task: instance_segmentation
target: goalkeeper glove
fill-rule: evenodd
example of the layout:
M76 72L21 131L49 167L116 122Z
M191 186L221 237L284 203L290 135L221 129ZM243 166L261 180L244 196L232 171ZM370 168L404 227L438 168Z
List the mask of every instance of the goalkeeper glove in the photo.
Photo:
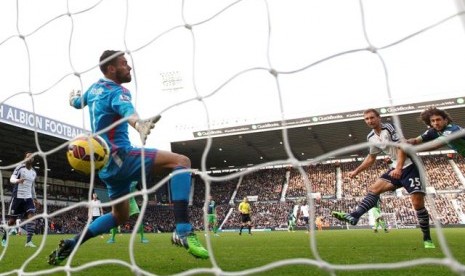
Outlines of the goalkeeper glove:
M139 132L142 143L145 145L146 140L152 129L154 128L155 124L161 117L162 116L158 115L154 117L155 118L144 120L140 120L135 123L135 129Z
M81 92L80 90L74 91L74 89L70 92L69 99L69 103L72 107L73 106L74 100L81 97Z

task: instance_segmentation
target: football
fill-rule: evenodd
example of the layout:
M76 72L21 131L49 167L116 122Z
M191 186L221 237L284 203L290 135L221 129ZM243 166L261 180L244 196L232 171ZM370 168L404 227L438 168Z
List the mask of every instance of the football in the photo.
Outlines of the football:
M69 144L67 152L67 158L69 163L73 169L84 174L89 175L91 172L91 164L93 160L94 166L95 170L99 170L105 165L108 160L109 156L109 148L107 144L104 139L97 135L92 137L88 136L81 136L77 137ZM93 152L93 159L91 157Z

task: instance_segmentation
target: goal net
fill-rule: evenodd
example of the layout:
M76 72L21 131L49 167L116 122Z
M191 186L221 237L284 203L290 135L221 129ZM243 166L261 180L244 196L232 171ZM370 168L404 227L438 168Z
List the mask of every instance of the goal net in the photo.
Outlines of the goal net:
M50 118L60 119L70 125L89 130L91 124L87 108L80 112L69 110L69 92L73 89L84 91L100 77L98 58L105 49L124 50L132 67L133 81L125 86L132 92L134 105L143 119L161 114L163 118L146 142L164 150L174 140L187 140L198 129L212 129L227 125L276 121L384 106L396 107L410 103L463 96L463 69L465 38L462 19L464 12L461 1L443 0L421 1L388 0L382 1L229 0L193 1L67 0L11 0L0 3L0 52L2 84L0 104L11 106ZM464 266L457 263L448 250L440 225L436 224L440 248L446 257L441 259L419 259L397 263L334 264L322 259L318 253L315 235L310 235L309 247L315 259L299 258L279 261L230 274L251 274L289 265L303 265L320 268L333 275L341 271L353 270L395 269L424 264L448 266L451 270L464 273ZM304 162L295 156L299 152L288 142L287 131L284 127L281 134L288 158L259 164L226 177L216 178L208 174L206 167L195 168L205 181L205 202L209 198L211 182L233 179L270 166L286 164L294 167L301 173L311 211L314 207L310 194L315 192L303 167L367 148L365 141L355 141L353 146L322 154ZM2 120L15 120L15 125L26 125L35 132L34 153L44 160L43 212L34 217L44 219L46 225L55 217L78 208L91 208L91 194L84 195L84 200L56 211L46 207L50 200L48 193L47 158L67 145L61 145L51 151L43 151L38 136L39 130L34 119L8 117L0 109ZM70 267L74 254L70 256L65 265L32 272L36 274L63 272L68 274L95 266L113 264L128 267L136 274L154 275L160 272L142 269L134 259L134 242L129 247L130 261L107 259ZM191 269L181 274L186 275L202 273L228 274L215 260L216 253L207 234L206 244L211 256L211 268ZM46 227L43 240L38 249L23 265L3 274L27 274L23 271L31 261L44 253L50 229ZM142 215L147 207L148 199L170 179L163 179L150 189L142 189ZM130 129L130 137L136 145L142 146L138 134ZM2 221L5 221L4 181L2 176ZM12 170L17 164L0 163L0 171ZM394 214L385 214L391 227L397 226ZM402 126L394 112L393 122L402 134ZM96 176L91 174L89 192L95 187ZM203 162L211 149L207 142ZM313 227L315 215L312 210L309 221ZM0 255L0 262L7 252L7 247ZM429 212L436 217L433 203ZM109 208L114 201L100 205ZM414 159L423 172L421 161ZM211 135L207 132L205 136L211 143ZM341 137L335 129L334 137ZM408 147L411 154L416 148ZM10 229L4 222L2 228Z

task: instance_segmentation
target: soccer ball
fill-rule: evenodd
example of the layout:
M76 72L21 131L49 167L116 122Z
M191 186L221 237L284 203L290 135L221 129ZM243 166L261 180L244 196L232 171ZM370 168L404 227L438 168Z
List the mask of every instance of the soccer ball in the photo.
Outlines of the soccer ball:
M73 169L84 174L89 175L91 171L91 164L92 160L91 157L92 151L94 156L93 160L95 169L98 170L104 166L108 160L109 156L109 148L107 144L104 139L97 135L92 137L86 136L80 136L76 138L69 144L67 152L67 158L69 163Z

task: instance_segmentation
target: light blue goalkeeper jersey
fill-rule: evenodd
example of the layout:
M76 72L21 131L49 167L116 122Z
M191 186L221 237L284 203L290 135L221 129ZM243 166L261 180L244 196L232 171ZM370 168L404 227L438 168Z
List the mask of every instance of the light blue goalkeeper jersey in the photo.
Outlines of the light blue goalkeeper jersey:
M75 99L71 104L76 108L81 109L88 105L89 109L92 132L95 133L107 127L122 118L128 117L136 112L131 102L131 95L129 90L109 79L102 78L91 86L82 96ZM121 149L126 149L131 146L128 133L128 122L123 122L101 135L109 145L111 152Z

